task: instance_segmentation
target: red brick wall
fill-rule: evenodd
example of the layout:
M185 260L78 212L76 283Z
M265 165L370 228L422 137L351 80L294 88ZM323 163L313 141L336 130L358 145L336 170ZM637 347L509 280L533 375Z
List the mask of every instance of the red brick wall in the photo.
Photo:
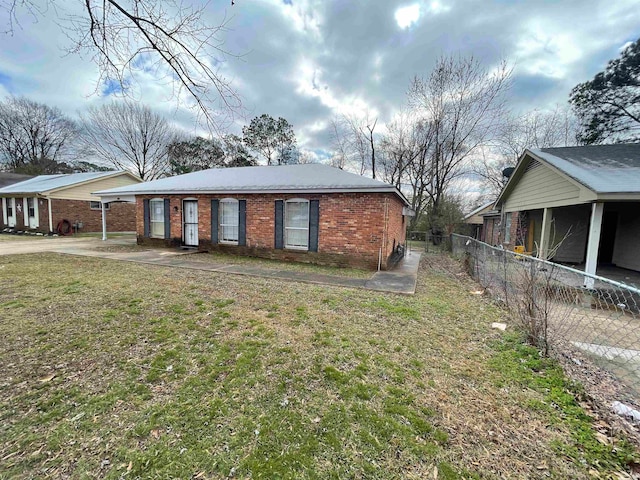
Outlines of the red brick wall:
M72 224L78 221L83 222L83 227L79 232L102 232L101 210L91 210L89 201L58 199L52 199L52 216L54 232L60 221L64 219L69 220ZM107 228L109 232L135 231L136 225L136 209L134 204L114 203L107 212ZM49 233L49 222L48 199L39 197L38 202L39 228L33 230ZM23 199L19 196L16 201L16 230L29 230L24 223ZM5 219L2 218L2 225L5 226ZM20 204L20 212L17 208ZM1 209L0 210L0 217L2 217Z
M89 201L58 199L52 199L53 225L54 231L59 222L64 219L68 220L73 224L78 221L83 223L83 227L80 232L102 232L102 223L101 210L91 210ZM112 232L135 231L136 227L136 205L128 203L112 203L107 211L107 231Z
M504 213L505 219L507 215L511 216L510 235L510 242L504 242L505 236L504 228L506 228L506 220L504 223L501 217L485 217L484 220L482 241L491 245L501 245L508 249L512 250L514 246L521 242L522 232L519 231L519 212Z
M500 238L500 217L484 217L484 242L490 245L494 246L499 244Z
M379 252L382 246L382 267L386 268L394 245L405 242L405 233L402 216L402 204L395 194L356 193L310 195L290 194L170 196L171 241L144 238L143 200L159 197L143 196L137 197L137 232L140 243L180 245L182 241L182 199L189 198L198 198L199 236L200 249L213 250L272 258L324 264L362 266L369 268L377 268ZM318 253L274 249L275 200L287 200L293 198L318 199L320 211ZM246 220L246 247L211 244L210 206L212 198L220 199L227 198L245 199L247 203Z
M404 205L396 195L386 197L386 222L387 226L385 238L385 248L383 253L383 257L388 263L392 261L392 256L398 245L405 245L406 228L405 219L402 212Z

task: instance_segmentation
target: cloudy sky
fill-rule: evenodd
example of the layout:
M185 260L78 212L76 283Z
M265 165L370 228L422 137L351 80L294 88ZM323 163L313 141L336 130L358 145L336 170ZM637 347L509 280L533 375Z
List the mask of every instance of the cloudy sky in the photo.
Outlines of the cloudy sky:
M224 47L239 57L227 57L221 68L243 98L247 120L239 119L233 128L239 130L243 122L263 113L286 118L293 125L301 147L318 152L330 149L329 123L338 113L371 113L383 124L404 104L406 90L413 75L428 76L436 58L444 54L473 55L490 68L504 58L514 66L510 103L514 110L542 109L565 103L571 87L594 76L627 43L640 37L640 12L638 0L494 0L371 1L287 0L236 0L232 7L229 0L212 0L207 7L207 20L214 26L227 19ZM59 27L55 8L49 7L36 19L18 10L20 24L11 35L0 34L0 96L8 94L22 95L58 107L74 117L90 105L110 101L114 90L98 82L98 72L90 57L64 53L71 43ZM169 85L146 74L139 79L140 99L185 128L194 128L191 113L177 106ZM0 0L0 23L7 25L6 0ZM82 8L82 2L63 1L64 8Z

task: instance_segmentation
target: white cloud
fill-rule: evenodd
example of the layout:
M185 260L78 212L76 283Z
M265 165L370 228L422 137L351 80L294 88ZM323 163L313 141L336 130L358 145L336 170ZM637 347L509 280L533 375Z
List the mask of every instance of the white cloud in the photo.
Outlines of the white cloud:
M557 79L561 79L565 77L573 64L582 60L585 51L579 44L579 39L572 34L565 31L548 28L548 24L544 26L537 20L531 22L524 30L521 38L516 45L517 62L522 69L531 75L540 75Z
M406 91L413 75L427 76L439 55L473 55L488 68L503 57L516 66L510 103L519 109L543 108L549 104L564 103L571 88L603 68L625 42L635 39L640 28L640 17L636 16L637 0L618 0L604 4L599 0L584 0L579 10L569 2L549 2L544 9L527 2L483 2L481 12L471 0L407 0L356 2L316 0L258 0L248 3L210 2L205 21L215 26L226 11L229 25L222 34L223 48L235 55L216 65L244 99L247 119L237 120L231 130L238 134L243 123L262 113L283 117L293 124L302 149L322 150L330 148L329 121L338 114L379 116L379 130L406 102ZM90 54L65 56L61 49L70 45L53 18L42 18L36 24L23 17L23 27L10 36L0 35L0 78L5 78L0 95L6 90L61 108L70 115L112 99L92 93L103 90ZM131 94L186 130L194 130L194 112L188 108L193 102L183 91L178 108L171 83L157 71L137 71ZM81 15L83 6L70 3Z
M294 2L286 3L281 0L274 0L281 6L283 15L298 32L305 34L309 34L317 38L321 37L321 28L322 20L318 10L309 0L297 0Z
M433 14L437 14L444 13L450 10L452 8L448 5L446 5L442 4L439 0L434 0L429 3L428 8L428 12Z
M619 49L619 51L622 52L625 50L635 42L632 41L626 41Z
M404 29L408 28L419 20L421 12L420 4L416 3L411 5L403 7L398 8L395 12L395 18L396 22L401 29Z
M335 91L322 81L322 69L308 59L304 59L299 62L298 69L293 76L296 80L297 85L296 92L301 95L317 98L323 105L331 110L336 114L345 115L354 115L360 117L364 117L368 114L374 116L378 116L378 111L357 94L341 94Z

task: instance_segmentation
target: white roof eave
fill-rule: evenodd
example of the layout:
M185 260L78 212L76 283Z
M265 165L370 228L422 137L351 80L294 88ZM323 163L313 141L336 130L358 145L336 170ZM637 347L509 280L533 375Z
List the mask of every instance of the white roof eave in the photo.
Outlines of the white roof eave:
M123 191L113 192L103 191L93 192L92 195L101 197L103 199L109 198L130 197L135 200L135 196L146 195L227 195L250 194L318 194L345 193L395 193L402 201L406 206L410 204L403 194L393 187L375 188L369 188L355 187L353 188L297 188L269 189L207 189L197 190L193 189L185 190L158 189L135 191Z

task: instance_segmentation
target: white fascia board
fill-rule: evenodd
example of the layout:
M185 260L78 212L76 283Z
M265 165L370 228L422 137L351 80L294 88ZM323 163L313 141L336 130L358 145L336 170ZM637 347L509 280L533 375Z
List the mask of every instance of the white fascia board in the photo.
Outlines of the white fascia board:
M275 189L271 190L267 189L253 190L240 189L236 190L231 189L227 190L157 190L135 191L125 191L112 194L108 193L95 192L91 195L99 196L103 198L116 196L121 197L130 196L153 195L192 195L196 194L207 195L269 194L320 194L343 193L394 193L408 206L408 201L396 188L366 188L348 189L344 188L340 189Z
M98 195L92 192L92 195L99 196L100 200L99 201L103 204L115 202L119 202L136 203L135 195L120 194L108 195Z
M112 178L123 175L126 175L140 182L142 182L139 178L130 172L126 171L118 171L111 174L89 179L82 181L59 187L46 191L40 193L41 195L48 196L53 193L80 186L97 182L106 179Z

